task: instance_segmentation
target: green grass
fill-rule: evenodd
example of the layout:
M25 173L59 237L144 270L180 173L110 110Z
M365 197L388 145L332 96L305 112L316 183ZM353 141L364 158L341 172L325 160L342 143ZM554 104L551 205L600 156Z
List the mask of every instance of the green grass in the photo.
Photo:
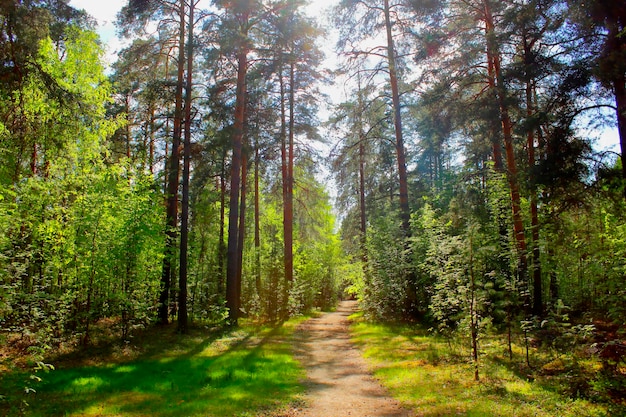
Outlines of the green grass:
M414 326L368 323L355 316L352 328L353 338L374 370L374 374L390 391L393 395L409 408L414 410L421 416L427 417L456 415L465 416L567 417L600 416L608 415L607 408L584 400L573 400L561 394L554 388L554 384L543 383L539 381L529 382L520 369L497 354L501 352L504 357L505 347L495 342L485 343L484 350L495 354L482 355L480 368L481 382L474 382L474 369L469 360L469 349L451 345L444 339L434 336L427 331Z
M24 409L27 416L151 416L159 417L180 416L244 416L257 415L264 410L268 413L297 400L303 391L301 382L305 372L294 358L290 340L295 324L291 322L278 328L266 328L245 327L218 334L183 336L172 336L161 341L154 341L148 350L133 360L90 366L59 368L42 376L44 380L35 386L37 393L28 395L29 406ZM17 385L18 375L2 379L0 383Z

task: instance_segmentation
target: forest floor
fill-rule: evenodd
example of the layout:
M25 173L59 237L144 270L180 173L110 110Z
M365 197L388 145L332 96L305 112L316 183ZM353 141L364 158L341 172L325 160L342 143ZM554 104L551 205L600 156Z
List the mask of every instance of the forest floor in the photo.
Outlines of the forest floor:
M295 347L298 358L306 369L307 374L306 389L303 408L291 410L285 417L399 417L407 417L413 414L401 406L397 400L393 399L371 374L366 363L357 347L350 340L349 321L348 317L357 311L357 303L353 301L342 301L334 312L324 314L308 320L300 325L295 334Z
M341 302L336 311L309 318L300 317L276 326L244 322L237 328L193 327L187 336L174 332L174 326L150 327L122 345L113 335L97 346L59 351L50 358L38 359L26 350L23 357L0 342L0 416L149 417L328 417L395 417L461 415L507 417L513 415L520 417L590 417L626 415L626 395L615 398L614 392L625 393L626 378L600 378L598 361L586 357L533 351L530 358L533 368L529 368L523 347L518 343L513 345L514 359L509 359L505 343L499 335L487 335L483 340L480 383L473 380L474 368L467 355L467 344L440 337L416 323L378 323L365 320L356 302ZM55 365L55 370L32 368L39 359Z

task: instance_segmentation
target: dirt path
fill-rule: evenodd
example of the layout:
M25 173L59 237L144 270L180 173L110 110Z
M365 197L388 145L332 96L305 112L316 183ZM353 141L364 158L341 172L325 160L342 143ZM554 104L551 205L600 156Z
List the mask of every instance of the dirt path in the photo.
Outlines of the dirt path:
M411 414L400 406L396 400L392 399L367 370L367 366L356 347L351 343L348 330L349 323L347 319L356 309L356 303L347 301L341 303L336 311L307 321L301 326L297 334L296 348L300 359L307 370L307 394L305 399L306 407L295 412L294 417L409 417Z

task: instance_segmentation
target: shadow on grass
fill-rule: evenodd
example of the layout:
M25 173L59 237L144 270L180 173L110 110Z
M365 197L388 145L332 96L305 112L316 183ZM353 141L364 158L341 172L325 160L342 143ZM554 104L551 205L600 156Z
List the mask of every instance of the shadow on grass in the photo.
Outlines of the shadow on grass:
M466 354L456 346L458 340L450 344L447 340L430 334L418 326L371 323L358 323L353 326L354 337L376 367L375 375L397 398L419 411L419 415L428 416L461 415L482 416L574 416L578 417L607 415L604 406L580 399L563 395L562 384L570 388L573 383L571 376L559 386L554 384L559 381L548 378L529 378L524 366L518 366L523 356L516 356L512 362L495 355L481 355L481 382L473 381L473 366L469 360L469 345L465 346ZM505 345L500 346L491 341L491 350L503 351Z
M293 357L290 344L285 342L280 334L285 330L274 328L262 330L257 334L239 331L235 338L232 331L218 332L192 345L185 351L160 357L153 355L122 364L94 367L82 367L56 370L46 376L28 410L27 415L38 416L69 416L73 415L90 416L229 416L245 414L260 409L269 409L293 401L302 389L299 383L303 372Z

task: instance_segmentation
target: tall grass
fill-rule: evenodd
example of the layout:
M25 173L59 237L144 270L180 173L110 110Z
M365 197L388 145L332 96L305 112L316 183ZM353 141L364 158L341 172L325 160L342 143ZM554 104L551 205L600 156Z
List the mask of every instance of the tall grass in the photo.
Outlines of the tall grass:
M605 406L581 399L572 399L559 392L554 381L538 381L523 372L524 367L517 364L516 360L523 361L523 352L520 348L512 363L506 359L506 345L497 340L483 341L483 353L480 364L481 382L474 382L474 369L470 359L469 345L464 346L432 334L425 329L413 326L369 323L353 315L353 339L362 350L372 367L375 376L406 406L416 411L418 416L431 417L456 415L460 416L519 417L565 417L602 416L609 415Z

